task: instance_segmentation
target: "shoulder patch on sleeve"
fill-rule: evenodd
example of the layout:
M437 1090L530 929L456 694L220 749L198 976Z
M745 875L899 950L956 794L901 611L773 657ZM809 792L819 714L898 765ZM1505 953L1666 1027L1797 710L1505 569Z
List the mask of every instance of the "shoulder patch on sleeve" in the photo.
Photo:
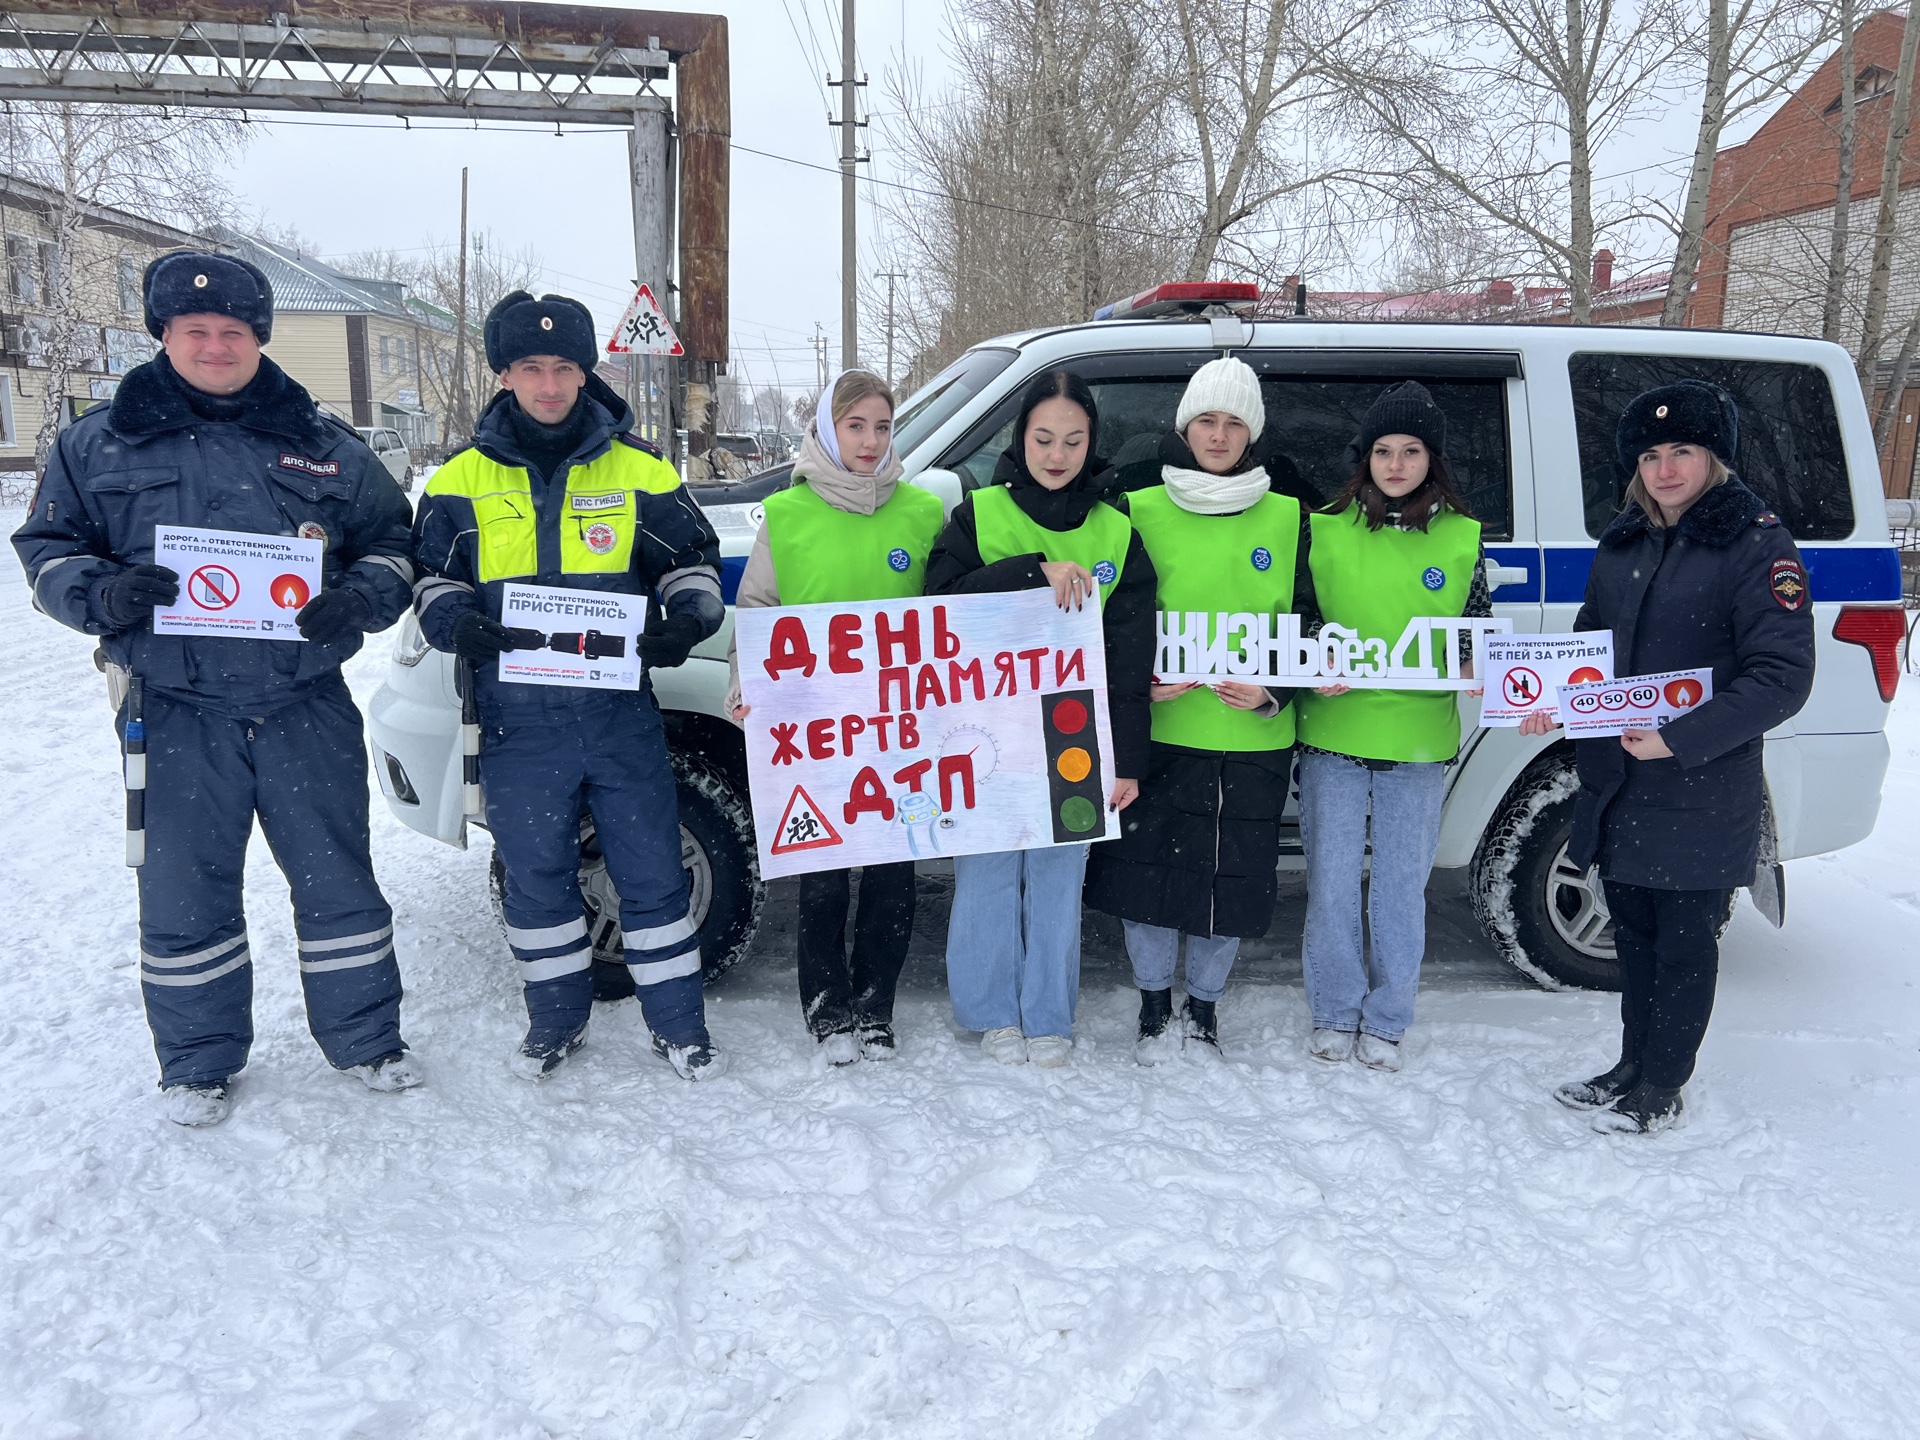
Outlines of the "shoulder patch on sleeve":
M1764 510L1755 516L1753 523L1757 527L1765 529L1777 528L1782 524L1776 513L1770 510Z
M1809 588L1806 573L1799 561L1788 557L1772 561L1769 573L1769 588L1777 603L1785 610L1797 612L1807 603Z
M657 446L635 435L625 432L616 433L615 439L631 447L642 451L655 458L664 460L664 454Z

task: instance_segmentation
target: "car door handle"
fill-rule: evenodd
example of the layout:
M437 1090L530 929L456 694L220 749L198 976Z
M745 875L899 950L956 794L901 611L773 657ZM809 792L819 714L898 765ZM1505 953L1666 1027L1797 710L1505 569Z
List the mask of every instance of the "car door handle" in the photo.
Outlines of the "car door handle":
M1490 590L1496 590L1504 586L1524 584L1529 581L1529 571L1524 567L1514 567L1501 565L1489 557L1484 564Z

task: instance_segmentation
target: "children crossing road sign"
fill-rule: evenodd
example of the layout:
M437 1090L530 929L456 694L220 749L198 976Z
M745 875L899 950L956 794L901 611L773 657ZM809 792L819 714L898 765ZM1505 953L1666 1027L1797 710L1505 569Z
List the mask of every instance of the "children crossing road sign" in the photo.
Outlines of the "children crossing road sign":
M648 285L641 284L627 309L615 327L607 346L607 352L617 354L644 354L679 357L686 353Z

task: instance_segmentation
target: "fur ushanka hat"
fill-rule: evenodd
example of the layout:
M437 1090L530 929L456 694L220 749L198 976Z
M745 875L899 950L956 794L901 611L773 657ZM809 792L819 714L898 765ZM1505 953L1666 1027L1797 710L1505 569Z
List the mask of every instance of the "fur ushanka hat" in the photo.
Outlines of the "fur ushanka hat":
M145 328L156 340L162 337L166 322L185 314L221 314L248 324L262 346L271 340L274 294L265 274L252 264L234 257L204 251L174 251L157 257L145 268L142 285Z
M576 363L592 375L600 358L591 314L580 301L552 293L537 300L527 291L517 290L503 297L489 312L484 323L484 340L489 368L496 374L505 372L514 361L533 355L553 355Z
M1705 447L1731 469L1738 440L1738 409L1732 397L1722 388L1698 380L1683 380L1641 393L1627 405L1616 430L1616 456L1622 472L1630 475L1637 471L1639 456L1657 444L1690 444Z

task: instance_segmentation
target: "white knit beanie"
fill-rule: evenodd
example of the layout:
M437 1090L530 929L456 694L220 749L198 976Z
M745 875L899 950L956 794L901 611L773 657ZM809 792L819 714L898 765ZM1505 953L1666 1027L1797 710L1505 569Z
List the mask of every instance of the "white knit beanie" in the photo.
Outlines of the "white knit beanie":
M1183 433L1194 417L1212 411L1224 412L1240 418L1248 427L1250 442L1258 440L1264 429L1265 409L1259 382L1253 370L1242 360L1229 356L1211 361L1199 369L1191 379L1178 405L1174 429Z

